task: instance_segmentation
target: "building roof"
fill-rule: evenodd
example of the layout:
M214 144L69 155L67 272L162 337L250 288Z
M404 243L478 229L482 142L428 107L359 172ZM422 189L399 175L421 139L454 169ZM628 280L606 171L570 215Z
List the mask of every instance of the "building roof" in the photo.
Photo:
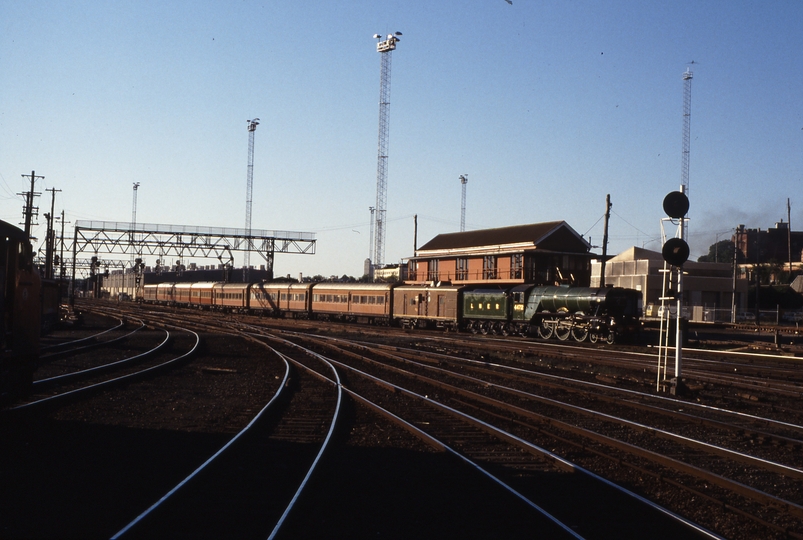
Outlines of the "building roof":
M460 251L481 248L491 248L498 249L503 248L534 249L563 252L587 253L590 249L590 244L564 221L548 222L462 232L440 234L416 250L416 256L425 254L421 252L443 252Z
M618 262L642 260L647 260L656 265L662 265L664 261L662 253L633 246L615 256L608 260L608 264ZM730 263L700 262L689 260L682 266L687 270L698 272L715 271L730 273L732 267Z
M619 261L642 260L656 260L663 261L662 253L633 246L611 258L609 261Z

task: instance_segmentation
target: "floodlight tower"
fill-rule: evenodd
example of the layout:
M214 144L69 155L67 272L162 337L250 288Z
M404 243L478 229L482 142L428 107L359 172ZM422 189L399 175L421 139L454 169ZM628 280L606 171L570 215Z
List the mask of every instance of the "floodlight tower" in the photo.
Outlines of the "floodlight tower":
M245 224L246 248L244 256L243 279L244 283L249 282L250 273L249 269L250 263L251 239L251 227L253 176L254 144L254 136L257 125L259 125L259 117L252 120L247 120L248 124L247 128L249 133L248 148L247 182L246 201L246 215Z
M375 216L375 235L373 265L379 268L384 262L384 250L387 190L387 167L389 132L389 115L391 80L391 55L402 32L389 33L383 41L381 34L375 34L374 38L380 40L377 44L377 50L381 56L379 119L377 181Z
M465 232L465 222L466 200L466 187L468 180L467 175L460 175L459 178L460 179L462 186L461 211L460 232Z
M687 198L690 197L689 184L689 165L690 143L690 127L691 105L691 87L693 75L692 71L688 67L683 75L684 86L683 107L683 127L682 150L682 159L681 182L682 190L685 194ZM687 234L688 222L686 222L685 226Z

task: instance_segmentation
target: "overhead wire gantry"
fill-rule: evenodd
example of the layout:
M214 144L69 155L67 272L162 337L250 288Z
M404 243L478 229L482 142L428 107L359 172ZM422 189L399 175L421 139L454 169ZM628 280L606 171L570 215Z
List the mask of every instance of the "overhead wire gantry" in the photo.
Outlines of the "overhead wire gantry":
M108 254L169 257L176 257L180 260L187 258L219 258L225 253L255 251L265 259L268 274L272 279L275 253L314 254L316 245L315 233L287 231L253 230L199 226L145 224L125 222L90 221L76 221L73 241L72 276L74 290L77 263L80 254L88 252L96 256L102 253Z

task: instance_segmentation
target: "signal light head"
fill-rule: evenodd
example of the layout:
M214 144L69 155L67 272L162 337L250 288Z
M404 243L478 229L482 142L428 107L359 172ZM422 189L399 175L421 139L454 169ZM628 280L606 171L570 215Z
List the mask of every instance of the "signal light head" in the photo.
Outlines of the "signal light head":
M687 243L682 238L670 238L664 245L662 249L662 255L665 261L673 266L680 267L688 260L690 253L690 249Z
M681 218L685 216L689 209L689 201L687 196L683 192L675 191L670 193L663 199L663 209L668 216L672 218Z

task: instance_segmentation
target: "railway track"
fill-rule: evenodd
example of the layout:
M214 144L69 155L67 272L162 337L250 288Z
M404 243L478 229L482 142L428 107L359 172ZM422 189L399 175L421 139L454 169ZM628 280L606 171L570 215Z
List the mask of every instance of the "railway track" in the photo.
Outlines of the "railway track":
M434 396L413 389L423 380L419 377L412 383L408 380L392 382L396 378L375 373L387 370L387 366L362 354L335 347L331 352L340 360L329 359L343 370L350 391L363 395L372 395L375 404L418 427L429 436L456 450L461 456L483 470L491 471L500 482L563 529L584 538L600 538L627 537L638 529L636 536L649 534L653 537L673 538L682 535L697 534L701 537L715 537L703 529L644 499L557 455L491 423L482 420L445 403L455 401L453 397L439 395L456 390L444 384L429 384L439 393ZM552 485L548 493L532 488L532 482L521 482L522 475L532 480L548 478ZM354 366L350 360L370 365L369 373ZM295 335L294 339L309 340Z
M267 537L289 511L298 492L312 472L328 441L338 416L340 399L337 387L323 381L304 370L292 369L288 358L280 355L287 369L277 393L249 423L217 452L155 503L117 533L112 538L146 538L163 537L175 532L181 536L196 538L220 538L234 534L239 537Z
M195 352L200 340L198 334L192 332L183 334L173 335L167 330L156 331L157 339L148 338L153 344L141 352L132 353L131 348L123 345L122 353L115 351L107 352L102 355L97 352L100 347L107 347L128 336L121 337L89 346L83 345L61 351L60 356L69 358L68 362L60 361L58 366L50 366L46 371L60 373L34 379L32 393L26 400L11 407L10 411L26 411L36 407L51 406L114 385L124 384L136 379L150 375L187 359ZM86 347L93 349L93 354L86 358ZM84 357L78 358L75 353L79 353Z
M476 390L459 401L470 410L482 411L499 421L510 421L511 412L535 420L535 425L525 426L550 435L571 444L572 439L559 432L567 432L582 439L573 443L577 448L586 449L593 445L605 447L596 452L614 463L626 463L631 470L654 479L656 483L667 482L685 490L687 496L706 499L715 506L724 506L731 512L751 520L754 527L770 529L775 534L784 534L799 525L801 516L799 479L802 471L797 467L777 462L732 449L725 445L706 442L672 432L685 427L690 418L687 414L667 422L668 411L653 411L663 418L663 428L643 424L604 413L509 388L502 388L504 392L561 410L538 414L525 410L512 410L511 406L486 396L501 390L499 385L489 382L487 374L482 380L451 371L447 376L463 381L459 393L468 393L466 381L470 379ZM799 463L800 439L754 432L745 434L745 427L719 422L720 440L728 439L728 444L737 445L760 437L772 439L788 447L787 457ZM407 371L413 370L408 351L408 359L386 353L381 355L381 369L388 369L387 364L393 360ZM415 376L419 381L426 377L427 383L437 388L444 388L431 375ZM624 406L608 398L601 400L619 410ZM722 490L715 496L709 495L711 484ZM749 508L757 502L764 506L764 512ZM646 409L638 404L630 406L643 415ZM498 409L508 409L504 414L488 409L488 404ZM368 354L366 346L350 346ZM518 372L517 376L526 387L526 377ZM768 419L755 418L758 422L773 423ZM589 401L588 391L582 393L583 400ZM442 354L436 361L442 365L445 361ZM645 459L650 463L646 468L641 464ZM445 371L429 366L429 370ZM578 414L589 419L578 419ZM378 356L373 349L370 354ZM629 433L618 433L624 429Z
M280 321L281 328L268 330L331 359L335 363L351 398L381 414L407 422L407 431L425 431L429 446L451 449L497 479L522 500L545 511L540 517L583 537L627 536L628 531L613 529L602 517L615 509L592 510L597 501L615 499L587 485L580 490L598 495L583 505L584 515L577 516L566 505L556 504L562 489L566 498L580 469L607 483L629 486L633 506L617 519L639 530L640 537L655 537L654 518L643 524L631 517L644 512L638 497L656 504L656 512L675 524L657 527L678 534L706 534L709 529L728 538L803 538L803 483L803 428L797 419L800 407L784 393L792 363L777 358L765 363L754 357L688 359L687 367L693 374L695 360L710 376L696 402L654 394L654 372L649 373L654 355L640 355L606 347L572 347L514 339L480 339L423 333L392 332L380 343L368 343L357 329L339 341L327 336L309 336L309 331L326 325ZM252 325L257 322L275 322L227 315L212 322L228 331L268 332ZM310 510L304 503L316 494L300 495L301 509L291 512L278 537L306 529L297 516ZM774 381L763 387L761 400L740 399L733 393L752 378ZM167 312L172 321L191 326L212 324L207 313ZM549 486L549 497L527 491L536 483ZM565 464L556 465L560 459L572 461L568 482ZM307 332L291 333L292 328L304 327ZM736 365L736 380L729 374ZM282 350L296 361L301 358Z

